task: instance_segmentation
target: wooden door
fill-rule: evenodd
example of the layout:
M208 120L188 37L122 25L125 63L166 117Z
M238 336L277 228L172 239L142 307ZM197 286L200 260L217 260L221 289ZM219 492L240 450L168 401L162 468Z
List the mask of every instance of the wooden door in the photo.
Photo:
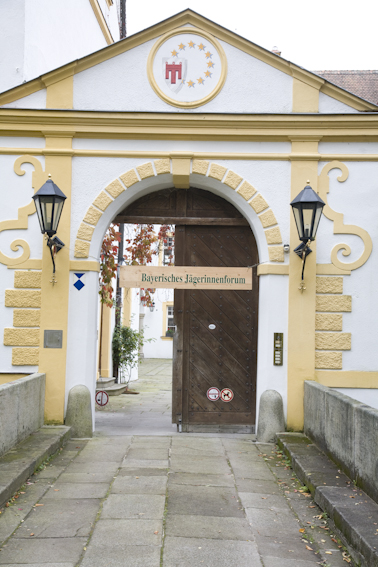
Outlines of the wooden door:
M253 291L215 290L175 290L175 319L177 331L174 343L173 423L181 419L183 424L234 425L255 425L257 347L258 279L254 270ZM257 246L250 226L176 226L175 251L176 265L233 267L250 266L258 263ZM232 401L210 401L207 397L207 390L212 387L232 390L234 396Z

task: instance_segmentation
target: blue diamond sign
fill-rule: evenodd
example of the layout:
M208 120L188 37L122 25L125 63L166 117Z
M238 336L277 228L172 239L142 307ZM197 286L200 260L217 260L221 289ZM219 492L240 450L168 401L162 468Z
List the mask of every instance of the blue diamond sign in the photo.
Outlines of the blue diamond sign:
M79 292L85 285L85 283L83 283L82 279L85 275L85 273L74 273L74 276L77 278L73 285Z

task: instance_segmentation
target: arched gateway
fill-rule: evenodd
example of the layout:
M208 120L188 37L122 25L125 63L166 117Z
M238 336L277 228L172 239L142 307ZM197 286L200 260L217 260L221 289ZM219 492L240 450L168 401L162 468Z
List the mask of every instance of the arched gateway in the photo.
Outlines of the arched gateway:
M219 267L219 275L225 267L254 267L253 285L250 290L175 289L175 323L177 327L173 348L172 423L182 424L183 430L192 430L199 425L218 425L250 432L254 431L256 411L257 336L258 312L258 281L257 274L258 255L256 242L248 222L235 207L223 199L207 191L191 188L187 189L167 189L149 194L127 207L117 215L114 222L133 223L175 224L175 266L190 266Z

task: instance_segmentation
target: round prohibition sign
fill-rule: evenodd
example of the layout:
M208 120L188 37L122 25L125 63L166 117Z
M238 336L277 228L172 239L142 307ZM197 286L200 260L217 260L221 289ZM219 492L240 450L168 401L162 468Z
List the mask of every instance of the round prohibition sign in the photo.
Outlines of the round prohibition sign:
M109 400L109 396L106 391L99 391L97 392L96 393L95 400L97 404L98 405L102 407L106 405L107 404Z
M233 400L234 394L232 390L228 388L224 388L221 392L221 400L224 402L229 402Z
M211 401L216 401L220 398L221 394L220 390L219 389L215 387L212 387L208 389L207 394L207 398Z

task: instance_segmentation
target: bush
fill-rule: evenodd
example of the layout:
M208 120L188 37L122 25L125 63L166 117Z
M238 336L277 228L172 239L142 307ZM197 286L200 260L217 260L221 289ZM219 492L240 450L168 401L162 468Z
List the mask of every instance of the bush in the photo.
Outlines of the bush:
M138 332L127 326L121 326L119 327L115 327L112 342L113 362L118 365L120 373L120 381L128 383L131 377L132 368L136 367L140 361L139 352L140 349L146 341L145 341L143 332Z

